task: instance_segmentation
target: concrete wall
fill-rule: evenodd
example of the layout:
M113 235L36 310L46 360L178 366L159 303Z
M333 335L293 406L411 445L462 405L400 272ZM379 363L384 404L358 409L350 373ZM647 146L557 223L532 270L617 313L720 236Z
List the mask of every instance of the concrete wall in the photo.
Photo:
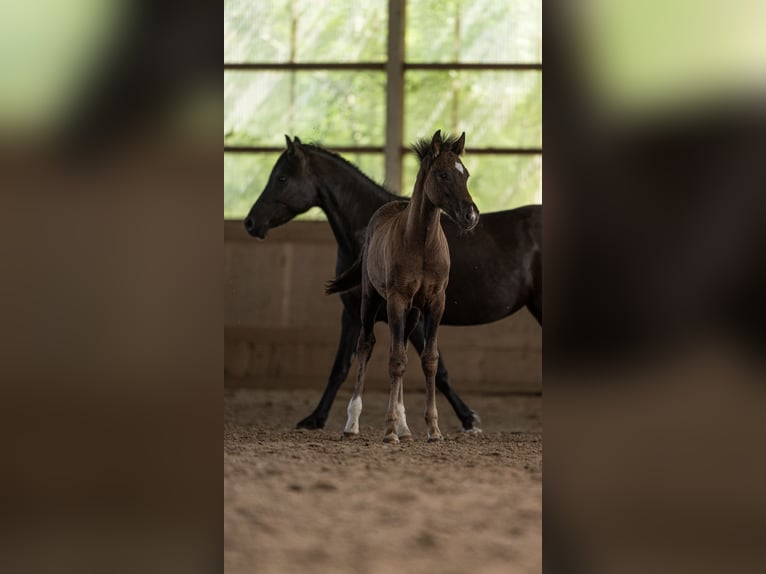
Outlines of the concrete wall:
M323 295L324 284L335 272L336 242L326 222L293 222L271 231L266 241L255 240L245 233L240 222L224 222L225 289L224 310L224 331L225 379L226 385L270 387L284 386L324 388L336 353L340 327L341 303L338 297ZM489 325L470 327L441 327L439 334L440 348L454 384L459 391L505 392L541 390L542 329L525 309L510 317ZM387 389L388 381L387 372L389 335L385 323L376 325L377 343L368 372L367 388ZM411 347L407 383L422 386L422 375L416 354ZM354 364L347 385L354 379L356 369Z

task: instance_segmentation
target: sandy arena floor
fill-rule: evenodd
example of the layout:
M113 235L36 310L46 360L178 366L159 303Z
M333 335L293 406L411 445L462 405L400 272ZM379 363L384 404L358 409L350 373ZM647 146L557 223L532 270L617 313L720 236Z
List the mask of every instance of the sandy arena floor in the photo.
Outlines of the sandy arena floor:
M224 513L225 569L226 573L289 574L294 572L382 574L535 573L541 572L542 498L542 398L538 396L493 396L465 394L464 398L482 417L483 435L465 435L459 431L459 424L447 402L439 396L440 426L446 440L442 443L427 443L422 415L424 394L415 392L405 395L409 424L416 440L391 446L382 442L386 393L366 392L359 439L341 439L350 385L340 393L324 431L292 430L296 422L311 411L320 394L320 389L275 391L225 390L224 459Z

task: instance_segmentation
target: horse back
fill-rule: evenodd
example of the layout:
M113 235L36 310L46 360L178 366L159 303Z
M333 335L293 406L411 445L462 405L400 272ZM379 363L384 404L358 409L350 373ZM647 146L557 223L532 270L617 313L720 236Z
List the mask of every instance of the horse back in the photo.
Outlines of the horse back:
M469 233L461 232L454 223L443 218L442 223L450 247L451 261L450 279L447 289L447 305L442 323L457 325L483 324L506 317L528 303L531 297L539 296L542 288L542 206L532 205L510 210L482 214L479 224L475 230Z

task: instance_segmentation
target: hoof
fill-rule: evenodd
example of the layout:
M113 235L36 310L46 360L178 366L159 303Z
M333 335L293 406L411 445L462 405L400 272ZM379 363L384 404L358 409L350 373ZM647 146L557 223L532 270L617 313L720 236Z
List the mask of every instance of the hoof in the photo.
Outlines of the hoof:
M403 442L409 442L413 441L413 437L412 434L406 434L398 436L399 440Z
M477 427L472 427L474 428L463 429L463 433L469 435L475 435L482 434L483 432L481 428Z
M481 432L480 426L481 424L481 420L479 416L476 412L471 411L471 417L462 420L463 426L463 432Z
M303 419L296 424L296 429L300 429L315 430L324 428L325 424L325 421L314 416L310 416Z
M359 433L358 432L356 433L344 431L342 435L342 438L347 439L354 439L359 437Z
M395 434L392 434L384 436L383 441L385 443L396 444L400 442L399 437L398 438Z
M437 436L429 436L428 438L428 442L444 442L444 440L443 436L439 435Z

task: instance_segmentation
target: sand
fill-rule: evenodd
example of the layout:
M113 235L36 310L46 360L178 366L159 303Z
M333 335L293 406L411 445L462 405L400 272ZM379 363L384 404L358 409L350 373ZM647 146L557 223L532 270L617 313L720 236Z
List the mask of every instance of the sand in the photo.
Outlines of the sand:
M481 415L483 434L465 435L446 401L439 396L440 427L446 438L443 443L427 443L422 415L423 393L407 393L408 420L415 441L393 445L382 443L386 393L366 392L358 439L341 438L350 389L340 393L324 430L292 430L296 422L312 410L321 389L289 389L281 390L227 389L225 393L224 450L224 514L225 572L230 573L289 574L293 572L338 573L522 573L541 572L542 524L542 396L509 395L492 396L467 394L464 399Z

